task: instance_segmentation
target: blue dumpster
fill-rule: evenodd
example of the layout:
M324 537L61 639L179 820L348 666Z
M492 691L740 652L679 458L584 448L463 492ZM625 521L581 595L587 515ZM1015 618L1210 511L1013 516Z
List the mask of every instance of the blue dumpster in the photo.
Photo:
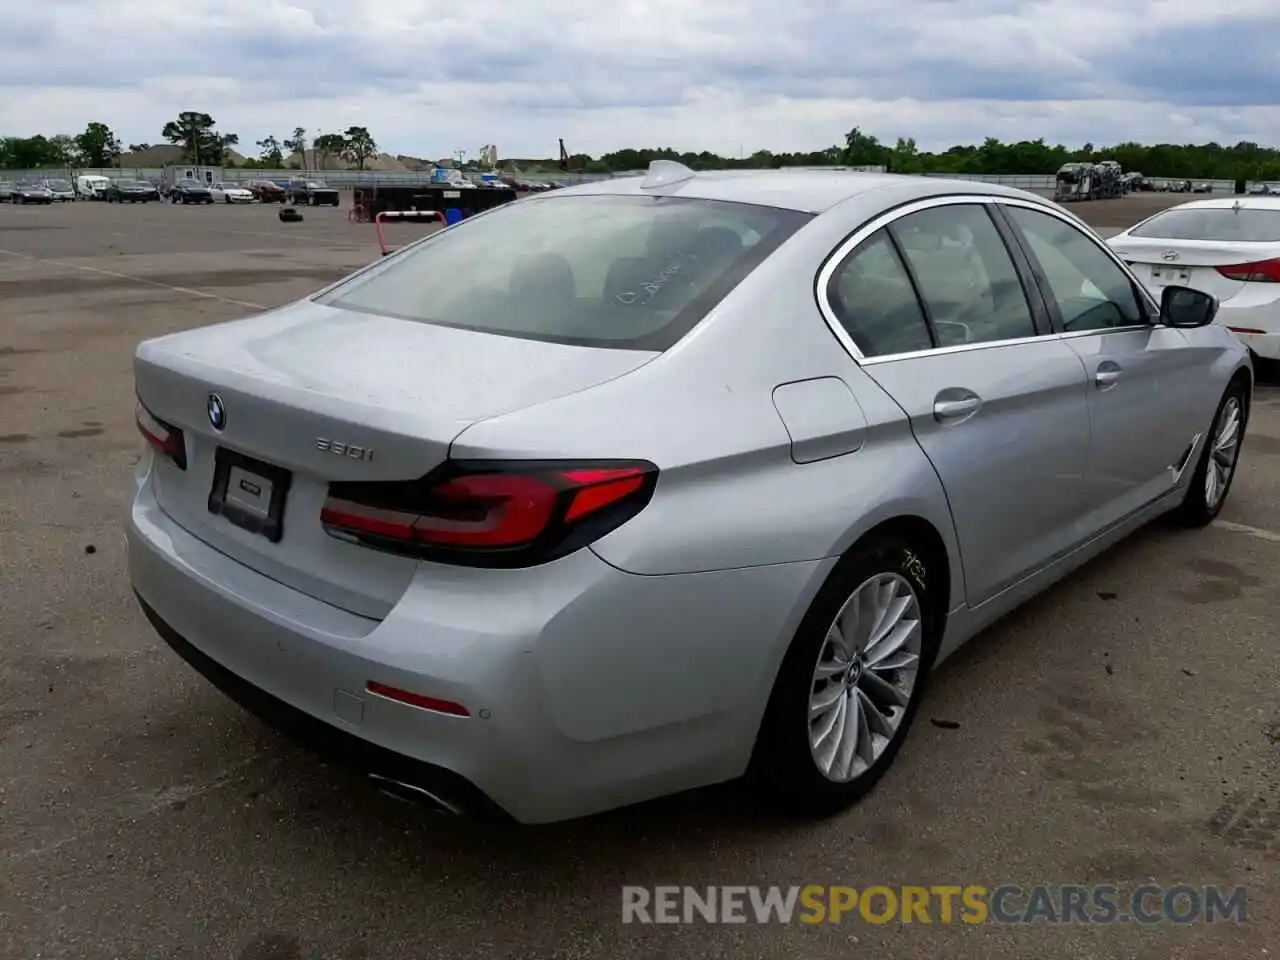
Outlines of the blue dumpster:
M445 212L446 225L453 225L460 222L464 217L463 211L457 208L448 208Z

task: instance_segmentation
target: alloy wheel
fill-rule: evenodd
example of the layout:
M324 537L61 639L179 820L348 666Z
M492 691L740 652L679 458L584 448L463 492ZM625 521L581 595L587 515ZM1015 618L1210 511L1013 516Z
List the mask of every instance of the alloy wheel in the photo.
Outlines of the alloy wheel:
M828 628L812 677L808 715L811 755L820 772L833 782L850 782L869 770L889 746L902 723L916 688L923 637L920 601L910 581L896 573L882 573L869 578L854 590Z
M1234 396L1228 398L1221 411L1211 443L1210 455L1205 475L1205 503L1211 510L1216 508L1225 495L1238 460L1242 409L1238 398Z

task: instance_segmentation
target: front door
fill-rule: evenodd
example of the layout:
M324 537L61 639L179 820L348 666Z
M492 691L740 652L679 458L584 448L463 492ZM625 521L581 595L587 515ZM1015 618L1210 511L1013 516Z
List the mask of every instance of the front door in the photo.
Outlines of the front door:
M1054 320L1064 334L1063 339L1082 360L1088 381L1091 439L1086 491L1091 507L1081 534L1086 536L1121 520L1167 493L1192 469L1208 426L1199 394L1190 385L1204 382L1201 369L1210 359L1205 352L1191 349L1183 332L1158 324L1149 303L1114 257L1092 238L1068 221L1028 207L1001 205L1033 256Z
M1019 272L986 204L941 201L906 215L860 244L837 270L829 292L833 309L863 355L862 366L904 410L948 497L963 561L968 604L976 607L1071 548L1084 505L1082 486L1089 439L1085 371L1077 355L1060 339L1037 325Z

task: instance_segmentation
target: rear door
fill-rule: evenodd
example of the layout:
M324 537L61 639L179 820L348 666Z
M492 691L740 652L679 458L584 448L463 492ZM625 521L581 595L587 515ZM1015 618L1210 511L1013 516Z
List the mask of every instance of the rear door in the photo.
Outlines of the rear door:
M1086 492L1090 507L1083 532L1087 535L1120 521L1171 490L1193 459L1205 429L1202 385L1212 354L1192 348L1181 331L1158 324L1155 304L1144 295L1107 247L1069 220L1039 207L1008 200L999 205L1029 254L1056 329L1061 330L1064 342L1081 357L1087 373L1091 436Z
M1082 482L1089 441L1086 383L1079 357L1051 332L1034 280L985 202L943 197L910 206L900 217L863 240L837 267L826 290L833 310L860 351L862 368L904 409L947 494L961 550L970 606L987 600L1071 547L1083 507Z

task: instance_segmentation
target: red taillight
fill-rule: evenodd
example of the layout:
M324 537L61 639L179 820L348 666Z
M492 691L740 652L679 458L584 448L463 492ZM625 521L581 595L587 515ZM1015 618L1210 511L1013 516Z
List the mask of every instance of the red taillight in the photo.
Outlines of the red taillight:
M139 430L156 452L170 460L181 469L186 470L186 455L184 437L181 429L157 419L139 400L136 405L136 422Z
M1216 267L1217 272L1229 279L1245 282L1273 282L1280 283L1280 259L1273 259L1258 262Z
M657 480L658 469L648 462L612 461L587 463L535 462L452 462L418 481L378 483L333 482L321 513L321 523L331 536L369 546L428 559L479 566L527 566L555 559L592 542L633 517L648 503Z

